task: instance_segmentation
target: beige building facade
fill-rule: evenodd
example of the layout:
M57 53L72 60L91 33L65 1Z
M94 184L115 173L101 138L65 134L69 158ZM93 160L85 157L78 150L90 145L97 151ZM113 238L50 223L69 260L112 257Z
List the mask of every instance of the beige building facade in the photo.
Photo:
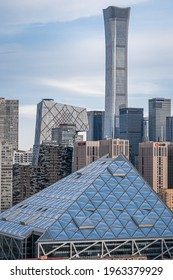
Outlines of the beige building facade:
M173 189L162 189L159 193L159 195L164 202L166 203L169 208L173 211Z
M168 148L169 142L144 142L139 144L139 171L148 183L152 186L154 190L158 193L162 190L168 188Z
M76 142L74 146L74 161L73 170L76 171L103 156L109 154L109 157L114 158L116 158L120 153L125 155L128 160L129 158L129 142L128 140L118 139L106 139L108 140L92 141L84 141Z

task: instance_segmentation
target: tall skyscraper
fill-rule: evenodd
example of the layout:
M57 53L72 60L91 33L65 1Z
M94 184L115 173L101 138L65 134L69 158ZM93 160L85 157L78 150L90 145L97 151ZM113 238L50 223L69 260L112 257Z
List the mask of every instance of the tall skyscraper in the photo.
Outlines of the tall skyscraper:
M149 100L149 140L152 141L166 141L166 117L169 117L171 114L171 99L158 98L154 98Z
M120 138L123 139L127 139L129 140L130 154L130 160L133 164L136 168L137 167L138 161L138 157L139 143L142 142L143 130L143 108L121 108L120 111Z
M12 182L13 176L12 178L13 158L13 151L18 149L18 100L7 100L1 97L0 100L0 213L6 210L12 206Z
M167 189L168 187L168 148L169 142L144 142L139 144L139 171L148 183L152 186L154 190L158 193L163 189Z
M171 117L166 117L166 141L168 141L173 142L173 116L169 116Z
M11 147L15 150L19 149L18 148L18 109L19 105L18 100L7 100L4 98L0 97L0 142L4 142L3 141L13 146Z
M117 135L119 128L119 121L118 117L120 108L128 106L128 101L127 78L127 61L128 39L128 29L130 12L130 8L120 8L111 6L103 10L104 15L105 31L106 53L106 81L105 104L105 118L104 133L104 137L113 138L117 137Z
M102 140L103 138L104 119L104 111L88 111L87 113L88 117L89 129L87 132L87 141L93 141Z

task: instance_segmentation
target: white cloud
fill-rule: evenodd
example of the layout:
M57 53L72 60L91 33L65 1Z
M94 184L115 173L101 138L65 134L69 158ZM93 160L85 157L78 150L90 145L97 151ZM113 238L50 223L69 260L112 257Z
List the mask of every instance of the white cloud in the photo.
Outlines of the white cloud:
M39 22L43 23L44 22L51 22L60 20L61 21L66 21L73 20L78 18L96 15L102 13L102 9L110 5L123 6L130 6L134 4L139 4L143 2L149 1L151 0L89 0L50 0L32 0L28 1L20 0L7 0L0 2L0 21L6 23L32 23Z
M21 118L33 118L31 119L35 118L36 114L36 105L30 105L26 104L28 105L20 105L19 110L19 114Z
M94 79L90 77L88 79L80 78L73 79L57 80L49 78L45 78L39 79L37 81L38 84L59 89L61 89L77 93L81 94L83 93L87 94L87 96L91 95L91 96L95 95L96 96L101 96L104 94L103 89L104 86L103 79L99 77L94 77Z

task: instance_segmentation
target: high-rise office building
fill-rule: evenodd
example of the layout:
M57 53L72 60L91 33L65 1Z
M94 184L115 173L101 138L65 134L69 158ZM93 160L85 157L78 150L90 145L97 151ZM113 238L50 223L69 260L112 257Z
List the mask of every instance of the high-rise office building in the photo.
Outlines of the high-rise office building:
M128 139L129 141L130 156L130 160L133 164L136 168L137 167L138 161L138 157L139 143L142 142L143 130L143 108L121 108L120 111L120 138L123 139Z
M87 132L87 141L94 141L101 140L103 139L104 123L104 111L88 111L87 113L88 117L89 129Z
M168 148L169 142L144 142L139 144L139 171L148 183L152 186L154 190L158 193L163 189L167 189L168 187Z
M104 156L107 155L112 158L116 158L119 154L124 154L128 159L129 157L129 142L128 140L116 139L105 139L107 140L93 141L86 141L76 142L74 146L74 171L75 171L85 166L94 161L95 161Z
M148 117L144 117L143 120L143 134L142 141L144 142L148 142L149 140L149 121Z
M18 100L7 100L1 97L0 100L0 213L6 210L12 206L12 177L13 157L13 151L18 149Z
M170 143L169 147L168 145L168 187L169 189L173 189L173 143Z
M106 52L106 81L105 104L105 112L104 133L104 137L111 138L117 138L119 129L119 121L118 117L120 108L128 106L128 100L127 77L127 61L128 39L128 29L130 12L130 8L122 8L111 6L103 10L104 16L105 30Z
M13 146L4 141L0 143L0 213L12 207L12 191L13 171Z
M169 117L171 114L171 99L158 98L154 98L149 100L149 140L152 141L166 141L166 117Z
M12 148L15 150L19 149L18 148L18 110L19 104L18 100L6 100L6 99L1 97L0 100L0 142L4 141L10 145L12 145Z
M166 117L166 141L168 141L173 142L173 116L169 116L171 117Z
M35 131L35 140L33 150L33 163L35 166L38 162L39 147L42 142L44 141L48 141L52 140L52 129L58 127L60 127L61 124L76 125L76 133L80 132L84 132L88 130L88 122L87 113L85 108L77 107L69 105L57 103L52 99L43 99L37 106L36 126Z

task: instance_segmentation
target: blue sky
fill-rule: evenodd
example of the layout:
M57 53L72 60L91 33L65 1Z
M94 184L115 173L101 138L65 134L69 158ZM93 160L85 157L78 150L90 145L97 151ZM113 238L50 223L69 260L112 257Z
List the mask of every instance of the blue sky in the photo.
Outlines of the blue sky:
M129 48L128 52L129 60L129 84L128 88L129 94L129 107L143 107L147 116L148 98L159 97L172 98L173 86L173 1L153 0L79 0L32 0L28 1L18 0L0 1L0 81L1 97L8 99L19 99L20 105L20 125L19 129L20 149L27 149L32 147L34 139L36 105L43 98L53 98L56 102L85 107L89 110L104 109L105 65L105 55L104 26L102 10L110 5L125 7L131 7L129 30Z

